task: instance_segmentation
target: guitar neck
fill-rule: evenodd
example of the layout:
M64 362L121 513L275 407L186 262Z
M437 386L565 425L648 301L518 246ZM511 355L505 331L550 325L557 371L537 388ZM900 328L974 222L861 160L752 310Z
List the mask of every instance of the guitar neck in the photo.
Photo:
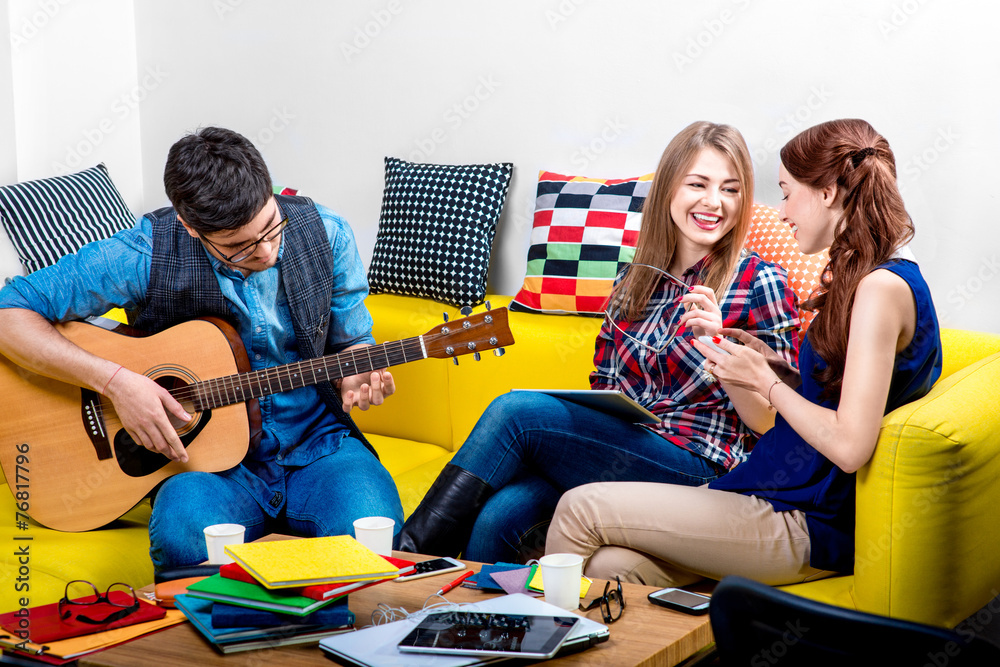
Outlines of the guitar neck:
M184 389L185 394L194 395L195 410L208 410L321 383L427 358L427 354L421 336L411 338L365 347L285 365L212 379L192 384Z

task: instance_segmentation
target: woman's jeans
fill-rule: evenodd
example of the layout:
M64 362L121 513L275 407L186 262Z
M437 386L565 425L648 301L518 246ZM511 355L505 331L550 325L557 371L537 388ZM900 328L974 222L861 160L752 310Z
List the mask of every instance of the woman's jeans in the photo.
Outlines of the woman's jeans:
M396 520L395 533L402 527L402 508L395 484L388 472L363 443L353 437L345 437L336 451L302 467L286 469L286 503L277 518L270 517L243 486L220 475L202 472L182 473L169 478L155 496L150 524L151 557L156 571L203 562L208 557L203 532L205 526L221 523L237 523L246 527L245 541L252 541L272 532L283 532L309 537L346 534L353 535L353 520L368 516L385 516Z
M725 470L701 456L683 449L647 429L596 410L540 393L530 392L512 392L499 397L492 402L451 462L483 479L495 492L486 503L475 524L465 557L482 562L514 561L520 547L539 550L540 544L521 545L525 535L537 533L544 539L544 530L532 531L547 524L563 491L588 483L602 481L646 481L698 486L717 478Z

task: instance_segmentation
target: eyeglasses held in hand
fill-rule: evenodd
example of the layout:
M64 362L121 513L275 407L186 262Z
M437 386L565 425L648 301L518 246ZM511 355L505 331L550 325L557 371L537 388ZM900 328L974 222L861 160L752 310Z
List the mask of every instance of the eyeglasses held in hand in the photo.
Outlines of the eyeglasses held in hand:
M586 606L581 604L579 607L581 611L588 611L598 607L600 608L603 621L608 624L612 623L620 618L626 605L623 594L620 578L616 576L617 589L610 589L610 580L606 583L603 595L593 600Z
M685 311L678 300L671 311L665 311L664 321L666 325L666 341L655 347L637 338L623 329L615 320L623 320L624 305L612 295L605 311L605 319L623 336L643 348L655 354L663 352L675 338L680 326L680 317ZM682 296L692 289L688 284L664 270L651 265L638 263L632 263L625 266L618 274L615 279L615 284L620 286L629 271L634 271L636 267L651 270L660 274L683 289ZM654 329L659 328L664 323L650 321L651 312L641 321Z
M99 594L97 587L91 582L84 580L74 580L67 583L64 593L64 597L58 602L58 612L61 619L66 620L70 618L77 609L104 603L119 609L104 618L97 619L81 614L75 615L75 620L85 623L96 625L111 623L122 619L135 612L139 609L139 601L133 588L127 584L118 582L110 585L103 595ZM131 596L131 603L124 604L111 598L113 592L120 592Z

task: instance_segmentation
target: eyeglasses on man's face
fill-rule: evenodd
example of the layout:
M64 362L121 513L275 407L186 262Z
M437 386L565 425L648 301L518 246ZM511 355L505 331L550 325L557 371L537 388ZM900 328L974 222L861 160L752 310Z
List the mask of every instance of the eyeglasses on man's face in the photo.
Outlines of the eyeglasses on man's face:
M593 600L586 606L581 604L579 607L581 611L588 611L599 607L604 622L610 624L620 618L626 605L624 600L622 586L619 577L616 576L617 588L612 590L610 580L606 583L603 595Z
M641 347L655 354L663 352L674 339L679 329L680 316L685 312L678 298L677 303L666 318L665 342L655 347L637 338L623 329L616 321L625 319L623 314L627 304L623 304L612 295L605 311L605 320L623 336ZM626 279L640 280L642 272L651 271L682 288L681 297L692 289L687 283L664 270L651 265L638 263L630 263L619 272L615 279L615 284L620 287ZM661 322L651 323L650 326L659 327ZM649 316L648 312L646 317L640 320L644 322Z
M238 263L244 261L253 255L256 251L260 243L273 243L279 238L289 221L287 216L269 229L260 237L252 243L242 248L232 255L228 256L215 244L203 235L199 233L199 237L213 247L225 261L232 263Z
M96 625L111 623L126 617L139 609L139 601L133 588L125 583L114 583L109 586L103 595L99 594L97 587L91 582L84 580L73 580L66 584L63 598L59 600L57 610L61 619L68 620L75 613L98 604L105 603L117 609L103 618L95 618L79 613L75 616L75 620L85 623ZM112 597L114 593L121 593L130 597L129 601L125 601L122 595Z

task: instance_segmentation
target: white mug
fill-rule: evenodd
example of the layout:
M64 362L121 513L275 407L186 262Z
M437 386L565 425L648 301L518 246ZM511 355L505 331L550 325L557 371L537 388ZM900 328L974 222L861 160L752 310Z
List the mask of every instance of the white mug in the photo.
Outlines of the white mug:
M567 610L578 610L581 587L583 557L577 554L556 553L545 555L539 560L542 576L543 589L546 602Z
M392 556L392 550L393 532L395 523L393 519L387 517L374 516L357 519L353 523L356 540L366 546L374 552L383 556Z
M204 528L209 564L223 564L232 563L233 559L225 553L224 548L229 545L244 543L245 527L239 524L215 524Z

